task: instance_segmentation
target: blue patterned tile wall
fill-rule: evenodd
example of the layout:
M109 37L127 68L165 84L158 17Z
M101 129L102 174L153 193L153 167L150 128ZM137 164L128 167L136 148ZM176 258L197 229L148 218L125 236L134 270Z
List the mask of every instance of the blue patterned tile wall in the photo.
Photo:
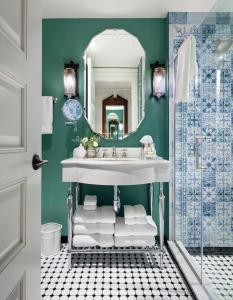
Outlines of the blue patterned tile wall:
M203 236L204 246L219 247L233 247L233 52L225 53L219 58L215 52L217 44L219 38L233 38L233 13L227 13L173 13L169 13L169 57L170 61L169 78L169 101L174 101L173 92L175 88L174 83L174 62L181 44L191 33L195 36L197 43L197 54L199 70L198 80L190 90L189 100L185 103L178 102L173 106L175 110L169 113L174 115L175 124L170 124L170 130L174 131L174 141L170 140L170 154L175 165L174 174L175 182L171 182L175 193L176 226L176 239L182 241L186 247L199 247L201 238L201 210L203 215ZM195 138L198 135L208 136L212 139L202 143L201 152L201 165L206 168L202 171L196 170L195 149ZM201 196L203 200L203 211L201 208ZM171 150L174 144L175 151Z

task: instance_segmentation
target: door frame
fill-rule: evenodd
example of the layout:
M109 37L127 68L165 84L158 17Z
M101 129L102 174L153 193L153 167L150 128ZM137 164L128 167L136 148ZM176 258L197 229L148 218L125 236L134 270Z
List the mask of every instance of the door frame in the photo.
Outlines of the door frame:
M114 95L112 95L102 101L102 132L105 137L106 135L106 106L124 106L124 134L128 134L128 101L122 97L118 95L117 94L115 98Z

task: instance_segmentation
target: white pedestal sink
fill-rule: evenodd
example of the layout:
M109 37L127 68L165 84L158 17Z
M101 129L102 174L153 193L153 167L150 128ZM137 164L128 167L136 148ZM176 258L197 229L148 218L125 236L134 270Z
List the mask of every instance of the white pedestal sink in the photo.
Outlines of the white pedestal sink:
M64 182L75 182L100 185L135 185L156 182L169 182L169 161L159 158L151 160L143 160L136 158L95 158L83 159L71 158L62 161L62 177Z
M160 257L162 266L164 253L164 203L163 182L169 182L169 161L163 159L159 157L152 160L143 160L138 157L131 157L129 154L127 158L114 158L110 157L100 158L89 158L84 159L72 158L66 159L61 162L62 166L62 180L69 183L69 190L67 198L68 218L68 243L69 267L71 267L71 257L72 253L89 252L135 252L146 251L143 249L108 249L88 250L72 249L72 227L73 205L73 199L71 186L72 182L76 182L76 208L78 207L79 197L79 183L99 185L110 185L114 187L114 197L113 202L114 208L118 213L120 200L118 193L118 186L125 185L131 185L150 184L150 207L152 217L153 215L153 203L154 199L153 190L153 182L160 182L160 190L158 199L159 219ZM136 148L130 153L140 153L140 148ZM154 249L147 249L148 252L156 250Z

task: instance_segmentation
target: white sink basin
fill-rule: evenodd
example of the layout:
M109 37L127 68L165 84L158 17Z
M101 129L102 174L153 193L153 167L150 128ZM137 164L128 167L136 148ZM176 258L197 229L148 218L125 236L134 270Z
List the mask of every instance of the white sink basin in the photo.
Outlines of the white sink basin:
M96 158L82 159L72 158L64 160L61 162L63 169L63 182L75 182L100 185L132 185L149 183L154 182L169 182L169 161L163 159L158 157L157 159L149 160L142 160L138 158Z
M142 159L138 158L120 158L116 157L118 158L110 157L106 157L102 158L89 158L86 160L103 161L110 161L119 162L123 161L121 162L134 161L138 161Z

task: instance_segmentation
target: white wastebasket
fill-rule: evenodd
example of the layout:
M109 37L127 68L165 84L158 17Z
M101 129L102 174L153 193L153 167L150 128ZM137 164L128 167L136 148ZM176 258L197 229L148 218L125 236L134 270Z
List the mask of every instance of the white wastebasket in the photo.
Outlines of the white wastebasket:
M43 224L41 228L41 255L44 256L51 256L59 253L61 248L61 233L62 225L55 223L46 223L48 224Z

